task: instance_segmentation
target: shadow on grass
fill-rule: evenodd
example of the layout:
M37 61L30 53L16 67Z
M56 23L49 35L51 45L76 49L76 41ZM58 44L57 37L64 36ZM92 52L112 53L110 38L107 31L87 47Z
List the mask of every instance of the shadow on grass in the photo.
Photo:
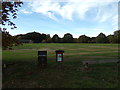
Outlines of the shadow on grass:
M23 60L11 60L13 61L6 60L2 62L5 63L15 63L11 65L10 65L3 69L3 88L60 88L64 87L68 88L114 88L118 87L117 82L118 84L118 75L117 77L118 72L117 70L116 63L111 63L99 64L89 65L89 70L86 72L82 71L82 67L83 69L84 67L80 60L75 59L71 58L67 58L70 60L66 60L62 63L57 63L53 57L49 57L48 60L47 67L43 69L41 69L38 65L38 63L37 59L35 60L26 59L25 61Z

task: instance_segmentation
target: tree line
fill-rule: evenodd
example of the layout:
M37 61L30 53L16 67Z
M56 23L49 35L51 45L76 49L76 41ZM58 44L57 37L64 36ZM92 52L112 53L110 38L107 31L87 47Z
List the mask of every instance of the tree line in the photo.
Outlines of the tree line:
M82 35L77 38L73 38L73 35L69 33L64 34L64 36L62 38L57 35L58 34L53 35L53 37L50 37L50 34L43 34L42 32L42 34L38 32L32 32L25 34L20 34L13 37L16 37L20 42L21 40L21 42L26 40L30 40L34 43L120 43L120 36L119 38L120 34L120 30L116 30L112 36L112 34L107 36L103 33L101 33L97 36L95 37L91 37L84 35ZM27 41L26 43L28 43Z
M7 49L7 48L11 49L13 45L14 46L17 46L22 44L23 43L120 43L120 30L116 30L112 36L112 34L107 36L105 34L101 33L98 36L94 37L89 37L85 35L82 35L77 38L73 38L73 35L69 33L64 34L64 36L62 38L57 35L58 34L53 35L53 37L50 36L50 34L46 34L42 33L42 34L38 32L32 32L24 34L21 34L13 36L8 33L10 32L4 31L0 28L0 30L2 33L2 45L3 49Z

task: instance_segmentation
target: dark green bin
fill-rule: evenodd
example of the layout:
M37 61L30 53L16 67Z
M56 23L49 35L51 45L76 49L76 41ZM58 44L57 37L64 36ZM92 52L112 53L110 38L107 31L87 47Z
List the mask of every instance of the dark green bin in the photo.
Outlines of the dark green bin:
M38 51L38 65L43 66L41 67L46 67L47 65L47 51Z

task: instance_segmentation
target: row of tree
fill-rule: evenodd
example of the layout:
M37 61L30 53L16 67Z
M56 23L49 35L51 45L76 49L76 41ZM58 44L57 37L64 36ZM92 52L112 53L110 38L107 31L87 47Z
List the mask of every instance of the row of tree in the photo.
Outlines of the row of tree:
M54 37L50 37L50 34L43 34L36 32L32 32L25 34L16 35L15 37L17 37L19 41L22 40L32 40L34 44L35 43L120 43L120 36L119 38L120 34L120 30L116 30L118 31L115 31L113 35L110 35L106 36L105 34L101 33L96 37L89 37L85 35L78 36L80 37L78 38L73 38L72 34L68 33L64 34L63 38L61 38L56 34L52 36Z

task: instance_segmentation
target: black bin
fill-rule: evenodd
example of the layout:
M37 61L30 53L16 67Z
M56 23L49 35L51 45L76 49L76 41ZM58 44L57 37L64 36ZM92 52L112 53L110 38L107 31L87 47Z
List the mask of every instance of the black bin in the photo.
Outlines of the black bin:
M39 64L42 68L43 67L47 66L47 51L38 51L38 66Z

